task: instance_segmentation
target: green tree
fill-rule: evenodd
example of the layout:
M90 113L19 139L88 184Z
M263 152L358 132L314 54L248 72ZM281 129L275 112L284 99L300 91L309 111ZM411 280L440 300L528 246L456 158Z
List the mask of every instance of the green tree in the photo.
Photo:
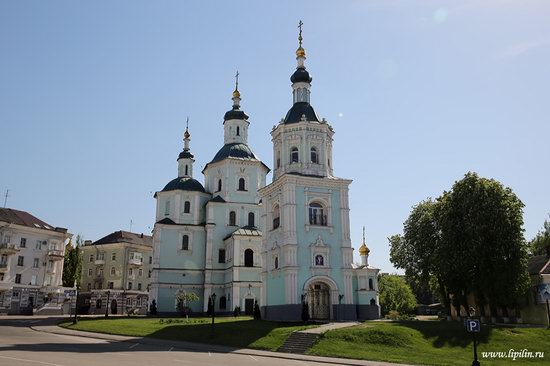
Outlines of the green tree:
M68 287L72 287L75 285L80 286L81 275L82 265L82 260L80 252L80 247L83 243L81 236L77 234L76 244L73 248L72 242L71 240L65 249L63 270L62 279L63 286Z
M192 302L199 301L199 299L198 295L192 292L177 291L176 296L176 307L179 312L183 315L186 315L187 319L191 310L190 305Z
M402 276L394 275L381 275L379 278L379 293L381 309L383 314L387 314L391 311L397 311L402 314L405 313L413 313L416 305L416 300L411 289Z
M550 220L545 220L543 227L529 243L529 250L531 254L536 255L543 255L547 253L548 248L550 248Z

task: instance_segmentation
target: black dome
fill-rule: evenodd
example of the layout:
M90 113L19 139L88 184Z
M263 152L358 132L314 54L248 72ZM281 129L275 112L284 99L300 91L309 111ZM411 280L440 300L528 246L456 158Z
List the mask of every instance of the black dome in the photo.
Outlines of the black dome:
M306 69L302 67L298 67L294 73L292 75L290 79L292 83L303 82L311 83L312 79L312 78Z
M300 122L303 114L308 121L314 121L319 122L319 118L313 108L309 103L305 102L296 102L288 112L284 120L284 124L295 123Z
M213 163L231 157L250 160L259 160L252 151L248 145L241 143L230 143L232 144L227 144L222 147L217 153L213 159L210 163Z
M184 158L186 158L190 159L194 158L194 155L189 152L184 150L179 155L177 160Z
M225 113L224 117L224 121L233 119L244 120L248 120L249 116L243 111L238 108L239 107L234 107L233 109Z
M162 191L182 190L189 191L193 191L206 192L202 184L198 181L192 178L188 177L179 177L174 179L167 184Z

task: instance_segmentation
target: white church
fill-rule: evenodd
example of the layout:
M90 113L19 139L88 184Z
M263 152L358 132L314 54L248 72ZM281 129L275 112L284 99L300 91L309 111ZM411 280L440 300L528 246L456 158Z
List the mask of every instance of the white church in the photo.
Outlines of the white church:
M300 28L299 47L296 52L297 67L292 76L293 105L285 116L271 131L273 146L273 181L266 186L266 177L270 170L254 153L248 144L249 116L241 109L237 78L232 107L224 116L224 144L204 168L204 185L193 177L194 158L190 148L190 134L187 127L184 136L184 147L178 158L178 176L156 193L156 221L153 232L153 267L150 299L155 301L159 314L176 312L176 295L180 292L194 292L200 300L189 304L194 313L207 312L209 301L217 314L231 314L237 306L242 312L251 315L257 302L264 320L301 321L303 309L307 309L311 319L332 320L374 319L380 317L377 278L379 270L368 263L369 250L364 240L359 250L361 264L353 264L353 249L350 237L348 193L351 181L333 176L332 144L334 131L328 121L319 118L310 103L311 77L305 67L306 53L303 47Z

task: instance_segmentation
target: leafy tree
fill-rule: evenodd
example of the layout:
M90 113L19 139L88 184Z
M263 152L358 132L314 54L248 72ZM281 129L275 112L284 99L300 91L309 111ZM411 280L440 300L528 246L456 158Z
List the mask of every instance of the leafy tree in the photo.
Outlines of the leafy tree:
M543 255L547 253L547 251L550 247L550 220L545 220L543 227L529 243L529 251L534 255Z
M77 288L80 286L82 263L82 258L80 252L80 246L84 243L80 235L77 235L76 244L73 248L72 241L69 242L65 249L63 270L62 279L63 286L68 287L73 287L76 281Z
M198 295L192 292L177 291L176 296L176 305L177 309L182 315L186 315L187 319L191 309L189 304L196 301L200 301Z
M381 309L383 314L387 314L391 311L396 311L400 313L413 313L416 305L416 300L410 286L405 281L403 277L398 275L381 275L379 278L379 292Z
M254 306L254 319L257 320L261 320L261 313L259 305L256 299Z
M239 306L235 306L234 309L233 313L234 317L240 316L241 314L241 310Z
M157 315L157 307L156 300L153 299L150 305L150 314L153 315Z

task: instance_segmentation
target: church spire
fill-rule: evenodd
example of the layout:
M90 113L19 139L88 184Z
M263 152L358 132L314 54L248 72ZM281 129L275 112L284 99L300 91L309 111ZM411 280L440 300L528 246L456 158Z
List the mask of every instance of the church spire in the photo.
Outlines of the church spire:
M293 93L293 102L296 103L304 102L306 103L310 103L310 91L312 78L308 72L305 67L306 52L302 45L303 39L302 34L302 30L303 22L300 20L298 27L299 29L299 37L298 35L299 46L296 52L297 67L295 72L292 75L290 79L292 83Z
M183 151L179 154L178 159L178 177L192 177L192 170L194 161L194 157L190 150L190 138L191 134L189 132L189 117L187 117L186 124L186 128L184 134L184 146Z
M363 235L362 244L359 249L359 253L361 258L361 265L366 266L368 265L368 256L370 252L370 251L366 245L365 232L365 226L363 226Z
M232 97L233 103L233 108L235 109L239 109L240 107L240 102L241 98L240 97L240 93L238 89L239 78L239 74L238 69L235 76L235 89L233 93L233 99Z

